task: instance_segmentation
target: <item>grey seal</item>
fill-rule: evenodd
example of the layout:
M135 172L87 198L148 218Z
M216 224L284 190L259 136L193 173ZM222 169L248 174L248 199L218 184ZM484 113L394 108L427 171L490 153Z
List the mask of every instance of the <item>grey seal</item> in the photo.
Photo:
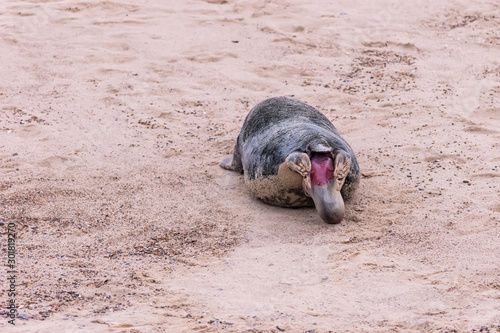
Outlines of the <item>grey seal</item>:
M360 169L354 152L327 117L313 107L296 99L287 97L274 97L261 102L251 109L246 118L236 141L233 154L225 157L219 165L223 168L244 174L245 182L253 195L267 204L283 207L300 207L315 206L318 213L326 223L340 223L344 217L344 200L349 200L357 189L360 179Z

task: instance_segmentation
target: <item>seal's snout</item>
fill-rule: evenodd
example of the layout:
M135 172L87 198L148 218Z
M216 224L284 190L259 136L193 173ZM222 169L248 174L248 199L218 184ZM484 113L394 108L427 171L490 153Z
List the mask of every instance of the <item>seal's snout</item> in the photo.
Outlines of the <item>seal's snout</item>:
M324 221L329 224L336 224L341 222L344 218L344 203L342 200L342 205L333 206L316 207L317 210L319 215L323 220Z
M313 200L317 211L321 218L327 223L331 224L335 224L339 223L343 220L344 216L344 202L342 197L341 192L336 190L337 185L335 180L329 183L321 186L312 184L311 192L311 196Z

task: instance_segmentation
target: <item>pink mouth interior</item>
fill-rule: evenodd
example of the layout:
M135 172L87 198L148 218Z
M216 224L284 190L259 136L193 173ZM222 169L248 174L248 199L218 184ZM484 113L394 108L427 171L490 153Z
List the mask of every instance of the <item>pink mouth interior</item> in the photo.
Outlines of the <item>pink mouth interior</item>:
M312 185L321 186L330 183L333 178L333 174L334 170L333 161L331 156L323 155L316 155L311 158L311 181Z

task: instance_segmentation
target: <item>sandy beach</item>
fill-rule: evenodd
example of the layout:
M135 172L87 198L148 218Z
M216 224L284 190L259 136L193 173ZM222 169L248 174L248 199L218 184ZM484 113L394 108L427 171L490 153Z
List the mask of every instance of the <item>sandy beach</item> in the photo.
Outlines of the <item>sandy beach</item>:
M500 332L500 3L494 0L408 1L205 0L167 1L124 1L14 0L0 2L0 242L2 266L0 332ZM346 219L339 225L326 225L313 208L289 209L268 206L252 197L241 175L219 168L219 162L231 152L248 110L259 102L272 96L293 96L324 112L356 152L363 178L355 198L346 204ZM9 268L9 234L15 233L15 265ZM19 309L12 326L8 305L13 300ZM11 272L15 270L15 296L9 296Z

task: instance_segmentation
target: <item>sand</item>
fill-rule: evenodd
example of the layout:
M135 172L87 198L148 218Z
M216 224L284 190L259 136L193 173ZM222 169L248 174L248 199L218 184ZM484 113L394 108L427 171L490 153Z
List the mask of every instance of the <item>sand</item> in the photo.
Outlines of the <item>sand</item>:
M262 1L81 1L0 1L0 208L2 264L7 264L8 224L16 224L16 301L20 311L13 327L6 315L8 280L1 278L1 332L443 332L500 331L500 4L496 1ZM221 169L217 163L231 151L247 112L260 101L271 96L293 96L318 108L333 122L355 151L363 174L357 195L347 206L347 218L339 225L325 225L313 208L293 210L268 206L251 197L241 175Z

